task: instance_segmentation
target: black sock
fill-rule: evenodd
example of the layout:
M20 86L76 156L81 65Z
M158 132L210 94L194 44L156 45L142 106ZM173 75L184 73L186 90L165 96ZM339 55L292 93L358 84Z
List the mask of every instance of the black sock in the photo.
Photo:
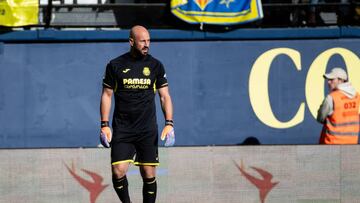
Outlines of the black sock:
M157 187L156 178L154 177L152 178L143 178L143 203L155 203L156 197Z
M126 176L122 176L124 177L118 179L114 177L113 176L112 182L113 180L113 186L120 200L124 203L128 203L132 202L130 200L128 189L128 183L127 178Z

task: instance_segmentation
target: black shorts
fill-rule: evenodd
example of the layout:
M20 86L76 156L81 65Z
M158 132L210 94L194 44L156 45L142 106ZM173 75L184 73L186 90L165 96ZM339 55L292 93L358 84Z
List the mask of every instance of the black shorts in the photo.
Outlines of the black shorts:
M144 133L139 133L129 134L127 133L126 137L132 136L131 137L135 138L130 140L128 139L125 140L121 139L116 139L111 142L111 164L114 165L126 162L134 163L134 165L148 165L155 166L159 165L158 150L158 134L157 130ZM135 160L133 159L136 154Z

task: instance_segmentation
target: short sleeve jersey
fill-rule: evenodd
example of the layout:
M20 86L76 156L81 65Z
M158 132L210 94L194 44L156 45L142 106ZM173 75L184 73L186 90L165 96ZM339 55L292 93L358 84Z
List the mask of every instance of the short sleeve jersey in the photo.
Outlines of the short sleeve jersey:
M157 89L164 87L168 85L164 68L161 62L150 55L139 58L132 57L129 52L110 61L107 65L103 81L103 87L113 89L115 100L115 105L112 124L114 131L135 133L138 132L143 132L157 129L156 116L155 101L154 97Z

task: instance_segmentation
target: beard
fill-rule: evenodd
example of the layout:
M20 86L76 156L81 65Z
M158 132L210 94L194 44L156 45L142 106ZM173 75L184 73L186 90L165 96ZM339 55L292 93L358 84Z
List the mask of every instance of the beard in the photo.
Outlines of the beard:
M142 58L148 55L149 50L148 48L144 48L140 50L134 47L132 47L132 53L135 58Z
M143 47L140 52L141 52L142 55L147 55L149 51L149 48L147 47Z
M139 57L142 56L146 56L149 52L149 47L147 46L145 46L140 49L138 47L136 43L137 42L135 42L132 48L133 49L133 53L137 56Z

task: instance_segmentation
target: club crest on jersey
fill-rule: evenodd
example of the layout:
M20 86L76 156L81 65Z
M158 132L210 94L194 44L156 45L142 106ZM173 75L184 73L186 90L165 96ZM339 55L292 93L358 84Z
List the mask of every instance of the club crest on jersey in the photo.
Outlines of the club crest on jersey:
M150 71L149 67L144 67L143 70L143 75L148 76L150 75Z

